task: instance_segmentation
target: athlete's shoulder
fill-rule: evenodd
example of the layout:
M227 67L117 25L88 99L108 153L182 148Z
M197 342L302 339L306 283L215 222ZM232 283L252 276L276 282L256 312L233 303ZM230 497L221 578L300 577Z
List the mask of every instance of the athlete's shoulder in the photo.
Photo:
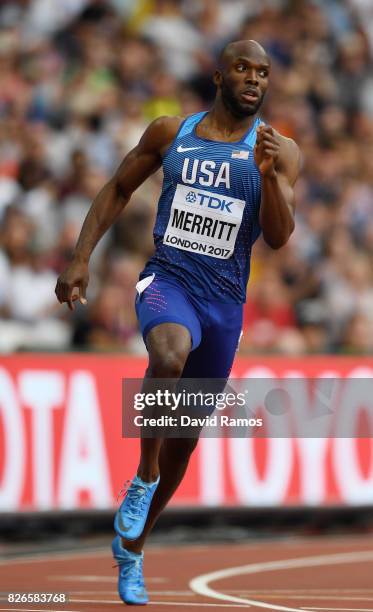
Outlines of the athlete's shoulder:
M151 147L161 152L168 148L176 136L182 123L185 120L186 116L160 116L151 122L145 131L141 140L143 145Z
M173 116L169 115L163 115L162 117L158 117L148 125L147 131L151 132L152 136L157 136L161 138L175 138L175 137L179 130L181 125L186 118L186 116L182 116L176 115Z
M176 134L181 124L186 118L186 116L170 116L164 115L166 116L161 116L155 119L148 127L154 131L163 131L163 132Z

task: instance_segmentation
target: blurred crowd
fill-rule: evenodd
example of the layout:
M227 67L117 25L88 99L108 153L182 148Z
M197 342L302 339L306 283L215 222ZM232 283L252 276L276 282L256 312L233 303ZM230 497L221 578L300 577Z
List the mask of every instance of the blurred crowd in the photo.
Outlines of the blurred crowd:
M159 115L188 114L210 107L215 93L211 78L219 51L230 40L254 38L262 43L272 58L271 85L261 114L268 123L300 144L304 164L296 190L296 230L286 248L271 252L260 239L255 247L240 352L267 352L294 355L312 353L373 354L373 1L365 0L89 0L1 0L0 11L0 353L21 350L123 350L136 353L144 351L133 308L137 276L153 249L152 230L162 178L161 172L153 176L136 192L121 218L99 244L92 256L87 306L78 306L73 314L57 303L54 293L56 278L69 260L91 201L144 131L147 124Z

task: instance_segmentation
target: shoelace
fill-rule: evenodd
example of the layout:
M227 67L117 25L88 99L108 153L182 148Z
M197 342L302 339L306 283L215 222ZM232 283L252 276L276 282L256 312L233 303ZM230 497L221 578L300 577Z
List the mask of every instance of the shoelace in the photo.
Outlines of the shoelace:
M130 480L126 480L122 488L119 492L117 496L117 500L118 502L121 496L123 496L124 497L132 483L132 481Z
M143 558L139 557L139 559L117 559L118 563L111 567L115 568L126 568L127 571L124 572L123 578L125 578L128 580L128 584L140 587L145 589L145 585L142 570L143 562ZM135 570L133 573L133 565L135 565ZM121 570L121 576L122 574L122 569Z
M127 480L118 495L117 501L122 494L128 499L129 504L128 513L132 519L137 520L141 517L141 513L143 509L144 502L146 501L147 489L138 484L134 484L134 482L130 480Z

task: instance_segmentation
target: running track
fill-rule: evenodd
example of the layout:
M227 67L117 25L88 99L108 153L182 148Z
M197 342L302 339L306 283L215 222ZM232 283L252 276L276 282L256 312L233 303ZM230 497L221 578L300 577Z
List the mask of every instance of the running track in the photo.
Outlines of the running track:
M363 536L292 538L239 544L171 547L149 547L146 553L145 574L151 601L147 609L156 612L197 612L220 611L251 607L252 611L273 610L288 612L373 612L373 534ZM105 612L114 611L123 605L116 596L116 570L107 549L97 549L87 552L49 553L0 561L0 591L33 592L64 592L70 595L69 605L38 605L20 604L11 606L2 595L0 602L0 612L14 610L48 612L58 610L75 612L96 611Z

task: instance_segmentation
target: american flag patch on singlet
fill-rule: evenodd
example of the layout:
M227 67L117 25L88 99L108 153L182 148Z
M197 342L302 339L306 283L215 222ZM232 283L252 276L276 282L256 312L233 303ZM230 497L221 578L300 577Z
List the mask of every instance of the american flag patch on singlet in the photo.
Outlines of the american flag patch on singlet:
M247 159L249 158L249 151L243 150L234 150L231 155L231 158L248 160Z

